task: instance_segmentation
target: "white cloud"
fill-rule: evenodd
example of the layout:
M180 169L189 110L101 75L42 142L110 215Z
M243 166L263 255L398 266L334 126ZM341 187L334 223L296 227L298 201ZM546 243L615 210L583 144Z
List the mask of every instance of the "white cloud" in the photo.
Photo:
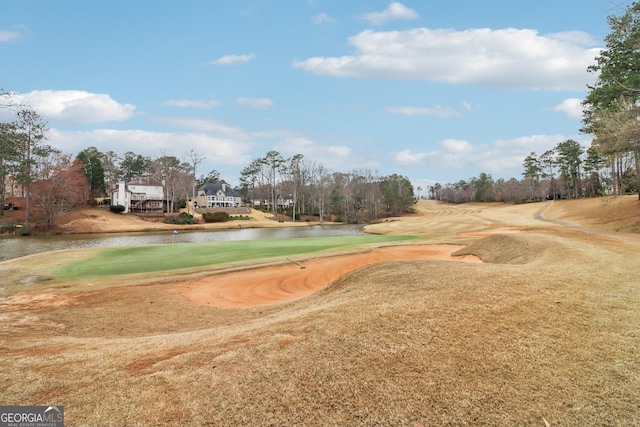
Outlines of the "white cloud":
M22 37L22 35L20 32L12 30L0 30L0 43L9 42L18 39Z
M322 12L322 13L315 15L311 18L311 21L315 24L332 23L336 21L328 15L326 13Z
M352 154L352 150L348 147L344 146L327 146L329 147L325 147L326 152L331 155L333 160L334 159L339 158L346 159Z
M227 137L233 137L238 139L247 137L246 131L241 128L227 124L221 121L213 119L191 118L163 117L158 117L156 120L163 123L189 130L190 131L210 133Z
M283 153L290 154L294 154L298 153L308 155L312 152L318 148L318 147L314 142L307 138L299 136L292 136L285 138L283 143L279 144L278 147Z
M432 116L440 118L447 118L458 117L462 115L462 113L450 107L437 106L432 108L422 107L411 107L407 106L403 107L395 106L390 106L386 108L389 113L396 114L412 116Z
M569 137L561 135L533 135L516 138L494 141L488 144L474 145L464 140L450 139L439 142L439 149L425 152L415 152L409 148L393 153L392 159L396 164L406 167L417 167L431 171L436 175L438 171L446 172L451 171L463 171L470 174L468 177L460 176L459 179L465 179L483 172L498 176L520 178L522 171L522 165L524 158L532 152L540 154L547 150L554 148L558 143L570 138L580 141L575 137ZM583 141L582 145L588 145L588 141Z
M572 43L580 45L591 46L596 46L599 42L587 33L580 31L565 31L567 32L552 33L548 34L547 37L558 40Z
M535 30L510 28L498 30L486 29L475 29L463 30L418 28L413 30L380 32L366 30L349 38L349 43L356 48L357 53L338 57L314 57L293 63L293 67L321 75L340 77L351 77L433 81L457 84L463 83L515 88L565 90L585 90L585 85L595 78L585 70L592 64L601 49L590 47L589 36L580 32L558 33L548 36L541 35Z
M554 108L555 111L562 112L570 117L579 119L582 118L583 112L582 100L577 98L570 98L566 99Z
M122 104L114 100L108 94L97 94L75 90L61 91L44 90L40 91L34 91L24 94L18 94L13 97L17 103L26 105L34 110L44 118L49 120L75 124L84 124L126 120L133 116L136 107L130 104Z
M275 146L275 149L280 152L283 156L288 157L298 154L303 154L306 159L318 162L330 168L344 171L353 169L354 165L353 153L352 149L345 145L325 145L301 136L289 136ZM364 165L363 162L359 162L360 167Z
M213 169L217 169L228 182L235 182L239 168L247 165L254 159L272 149L278 150L285 158L302 153L308 161L318 162L333 170L344 171L352 170L354 167L375 169L380 166L380 162L369 154L356 153L346 144L324 144L315 142L294 131L274 129L263 131L252 131L217 120L208 118L170 117L156 117L147 115L143 118L160 122L165 126L175 127L173 131L152 131L137 129L122 130L102 128L89 131L72 131L55 128L50 129L47 143L68 153L75 153L92 146L103 152L112 151L121 156L128 151L154 158L164 154L182 157L187 150L193 148L206 158L205 162L200 168L199 173L205 173Z
M209 62L210 65L230 65L248 62L255 58L255 55L252 53L249 54L237 55L232 54L223 56L213 61Z
M324 145L316 143L307 138L298 136L299 137L288 137L283 140L285 141L277 146L283 153L290 154L295 154L299 153L315 160L318 157L326 157L333 158L336 156L345 159L351 155L352 151L349 147L342 145Z
M242 165L247 163L252 159L248 153L252 145L251 141L240 138L228 137L202 132L156 132L140 130L129 130L97 129L89 131L66 131L52 128L49 133L48 143L66 152L76 153L92 145L102 152L113 151L120 155L128 151L154 158L164 153L180 157L189 146L205 156L208 160L221 165Z
M170 106L184 108L209 109L220 105L220 102L213 100L167 100L161 104L165 106Z
M445 152L452 153L458 155L462 155L473 151L473 146L468 142L463 140L451 139L447 139L440 143L443 148Z
M272 107L273 103L271 99L265 98L245 98L241 97L236 100L237 104L242 106L246 106L252 109L266 109Z
M423 163L425 159L433 156L433 153L415 153L410 149L406 149L398 152L394 155L394 160L398 163L402 165L417 165Z
M363 15L362 19L369 22L374 25L380 25L390 20L399 19L409 20L418 18L419 16L415 11L398 2L392 2L383 12L374 12Z

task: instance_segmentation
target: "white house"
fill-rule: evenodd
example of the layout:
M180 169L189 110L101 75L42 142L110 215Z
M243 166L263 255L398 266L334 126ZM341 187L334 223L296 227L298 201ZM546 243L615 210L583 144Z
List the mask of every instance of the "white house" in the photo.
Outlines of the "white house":
M150 177L140 177L126 183L120 182L117 188L112 191L111 198L112 205L121 205L125 207L125 212L140 213L162 213L164 204L164 187L162 183Z
M207 183L198 189L197 201L198 207L202 208L223 207L237 207L241 206L241 202L242 200L240 195L230 187L223 183Z

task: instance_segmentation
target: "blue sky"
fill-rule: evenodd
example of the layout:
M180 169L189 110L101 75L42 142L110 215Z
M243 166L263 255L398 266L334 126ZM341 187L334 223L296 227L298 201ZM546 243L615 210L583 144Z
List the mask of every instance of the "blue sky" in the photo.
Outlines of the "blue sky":
M252 0L118 1L4 1L0 3L0 86L15 93L49 122L49 143L72 155L89 146L123 155L127 151L152 157L171 155L186 159L185 153L194 148L207 158L197 171L203 175L216 168L227 181L236 185L242 167L273 149L288 157L299 153L335 172L360 169L405 175L417 186L458 181L486 172L496 178L521 178L523 160L532 150L539 154L570 137L588 147L591 137L580 134L580 102L595 77L587 72L609 31L605 17L622 12L609 0L544 0L521 2L502 0L405 0L398 2L371 0ZM7 119L6 108L0 118Z

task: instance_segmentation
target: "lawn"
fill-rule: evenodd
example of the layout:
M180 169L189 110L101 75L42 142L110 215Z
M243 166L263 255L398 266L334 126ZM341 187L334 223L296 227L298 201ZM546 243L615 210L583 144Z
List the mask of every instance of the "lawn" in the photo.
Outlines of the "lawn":
M90 258L70 263L53 271L53 275L60 279L69 280L142 273L147 273L181 269L185 269L244 261L283 257L291 257L335 249L371 244L381 244L406 241L416 239L416 236L366 235L358 236L316 238L301 239L299 238L283 239L174 244L111 248L100 250Z

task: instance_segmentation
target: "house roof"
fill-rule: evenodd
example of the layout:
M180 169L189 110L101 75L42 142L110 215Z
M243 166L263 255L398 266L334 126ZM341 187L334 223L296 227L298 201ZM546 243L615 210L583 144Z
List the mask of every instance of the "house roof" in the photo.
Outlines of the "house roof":
M199 186L199 191L203 191L207 195L216 195L222 191L225 196L236 197L240 197L240 195L228 185L220 183L207 183L200 187Z

